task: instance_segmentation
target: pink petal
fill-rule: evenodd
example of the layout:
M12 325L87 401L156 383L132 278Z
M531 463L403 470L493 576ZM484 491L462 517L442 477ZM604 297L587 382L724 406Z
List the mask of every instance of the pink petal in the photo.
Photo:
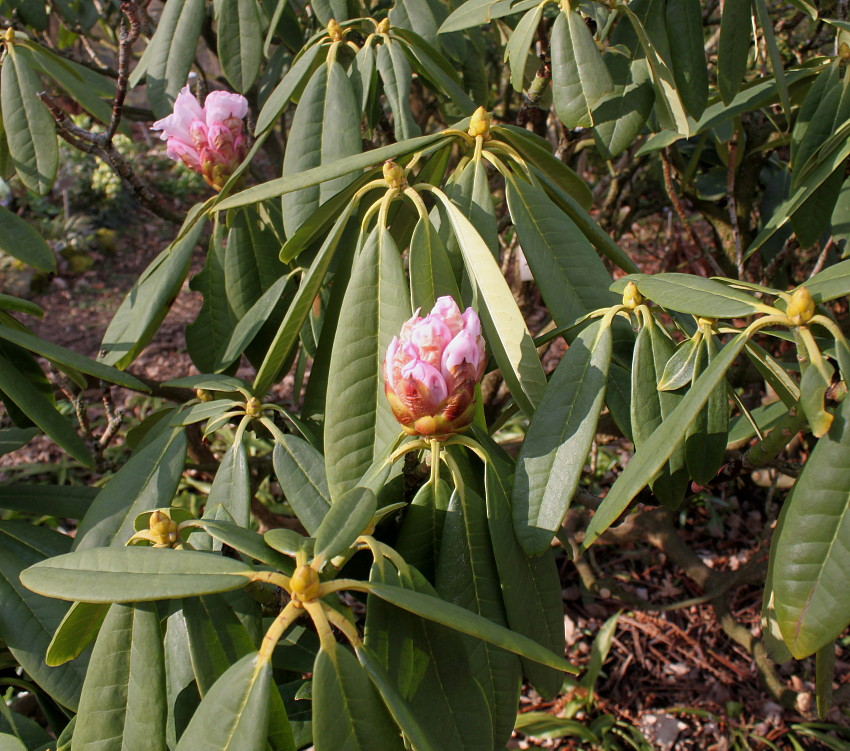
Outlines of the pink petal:
M247 115L248 109L247 99L243 95L222 91L214 91L209 93L205 101L204 109L207 126L211 126L222 123L229 118L243 119Z
M456 302L449 296L443 296L438 298L431 312L432 315L439 316L445 323L453 336L463 329L464 323L460 310Z

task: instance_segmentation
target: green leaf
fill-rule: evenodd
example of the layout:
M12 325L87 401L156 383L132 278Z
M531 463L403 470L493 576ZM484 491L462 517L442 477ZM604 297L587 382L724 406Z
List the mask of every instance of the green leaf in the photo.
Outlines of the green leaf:
M335 61L319 67L310 79L301 97L293 119L283 163L283 179L317 168L333 169L346 157L358 154L362 149L360 134L360 111L349 79L341 65ZM284 223L287 236L292 236L319 206L348 185L357 176L343 172L337 176L286 194L282 200Z
M497 262L481 237L461 211L440 192L434 192L445 207L453 230L458 240L467 270L475 284L479 299L479 309L487 343L517 404L526 415L531 415L540 402L546 387L546 379L530 334Z
M79 462L87 466L92 466L92 457L87 447L75 430L70 420L58 412L51 399L40 390L37 385L10 360L8 349L4 348L0 350L0 390L36 425L46 433L60 446Z
M650 276L629 277L626 281L633 279L642 293L663 307L679 312L713 318L731 318L748 316L758 312L767 312L766 307L756 297L713 280L688 274L674 273L663 273ZM624 286L625 281L621 278L617 283Z
M77 658L96 637L109 610L109 605L79 602L75 602L67 611L55 632L46 651L45 662L49 667L56 667Z
M141 381L129 374L90 359L71 350L44 340L28 332L0 324L0 337L62 366L68 367L101 380L138 391L149 392L149 388Z
M14 44L6 44L7 55L0 71L0 111L12 162L19 177L26 187L41 195L47 194L55 181L58 165L58 150L54 121L46 107L38 98L37 93L42 87L35 73L27 64L23 56L17 53Z
M555 532L562 522L580 480L585 460L596 432L596 427L603 404L612 349L612 336L610 326L597 322L583 330L573 341L554 373L537 411L532 419L518 457L513 496L513 515L516 535L526 554L541 555L549 547Z
M276 476L287 501L309 534L314 535L331 507L331 500L326 477L324 459L320 452L302 439L292 435L285 435L276 442L273 454L273 462Z
M525 736L539 740L557 740L570 737L574 737L589 744L597 745L600 739L582 722L578 720L568 719L555 716L547 712L533 711L520 714L516 717L515 729Z
M412 565L433 583L435 576L435 563L440 547L443 526L451 492L447 484L441 480L435 489L430 480L418 490L407 510L394 546L408 564Z
M59 703L72 709L76 709L86 670L86 660L82 659L59 667L48 667L44 660L53 633L64 617L67 607L64 603L48 600L33 593L24 587L19 578L23 569L48 557L68 551L70 538L46 528L20 522L4 521L0 525L0 637L19 664L34 681Z
M844 400L839 407L829 433L818 441L793 489L782 526L772 543L775 553L773 576L776 614L783 638L796 659L801 659L832 643L850 622L850 601L842 594L846 589L846 573L850 564L850 426L850 402Z
M307 48L301 53L273 91L266 100L257 118L257 124L255 130L255 135L259 135L274 125L285 109L290 99L302 86L306 77L314 71L314 63L319 62L319 53L326 49L317 44Z
M485 441L484 446L490 460L485 466L485 479L487 518L509 629L532 639L553 652L558 652L564 642L563 604L559 574L552 551L548 550L540 556L528 557L521 548L513 530L509 474L513 468L496 453L500 450L489 441ZM561 688L563 677L560 671L523 659L523 670L536 690L545 698L554 697Z
M0 428L0 455L4 455L17 450L31 441L40 431L36 428L21 428L11 427L9 428ZM3 505L2 488L0 488L0 508L4 507ZM19 510L27 510L26 505L24 508Z
M0 736L0 751L27 751L27 747L23 743L23 742L13 735L2 733Z
M377 509L377 500L374 493L367 488L355 487L343 494L334 501L315 533L316 540L314 558L329 560L348 551L358 536L365 533Z
M376 58L377 69L383 82L383 89L393 115L393 132L397 140L401 141L421 135L421 130L413 117L410 106L410 94L412 82L412 71L400 43L387 39L377 47Z
M253 571L253 567L239 561L204 552L184 551L137 546L120 548L95 548L58 556L33 565L20 574L22 583L34 592L59 599L97 603L142 601L160 599L171 599L238 589L246 585Z
M491 725L491 714L485 694L471 670L469 657L461 634L393 606L371 595L367 602L366 645L386 672L388 680L418 723L425 727L437 748L476 751L489 751L494 748ZM403 584L409 591L436 598L436 593L417 571L410 569L410 577L402 581L391 566L372 565L370 581L399 588ZM440 716L441 722L433 723L434 716Z
M718 88L723 102L729 105L738 92L743 82L747 67L747 61L752 33L751 17L752 11L752 0L729 0L724 6L722 11L718 51Z
M291 559L270 548L264 540L263 535L225 520L207 519L200 519L193 525L205 531L214 539L255 560L289 574L294 567Z
M248 528L250 520L251 482L247 452L244 445L241 441L232 445L225 454L216 472L207 500L207 505L211 507L220 503L226 509L237 525Z
M628 64L617 56L612 55L607 58L606 63L611 71L614 87L612 93L601 98L594 108L593 115L594 124L593 133L597 147L604 159L612 159L634 143L643 129L651 113L655 100L655 90L652 83L650 69L645 58L639 58Z
M326 181L335 179L376 165L390 159L396 159L424 148L448 137L438 132L433 134L419 137L339 159L332 163L322 164L288 176L266 182L260 185L249 188L225 199L216 205L216 210L227 210L310 188Z
M695 365L700 349L702 337L695 337L681 342L667 362L657 386L659 391L674 391L689 384L694 377Z
M81 519L100 489L83 486L70 485L64 486L22 483L13 483L0 487L0 508L38 515L47 515L62 518ZM28 430L7 429L11 432L26 433L32 432Z
M791 118L791 102L782 59L777 43L773 27L765 0L752 0L758 21L763 33L765 44L776 81L781 103L786 117L786 121L790 126Z
M516 91L523 92L525 81L526 66L529 55L529 50L536 36L545 6L542 2L522 16L511 35L505 48L504 59L509 64L511 72L511 84Z
M519 3L512 9L510 0L468 0L454 10L440 27L437 33L444 34L451 32L463 30L488 23L492 20L533 7L538 1Z
M0 206L0 251L38 269L50 272L56 270L56 261L53 252L41 236L31 225L3 206Z
M829 373L830 377L826 377L814 364L810 364L803 373L800 384L800 390L801 396L800 405L804 414L815 437L820 438L827 434L833 421L833 415L825 409L825 393L831 384L833 367L824 361L825 368Z
M811 277L801 285L806 287L812 296L815 302L819 304L850 294L850 260L846 260L829 267Z
M670 62L675 81L684 105L692 117L698 119L704 111L708 100L709 80L705 53L701 3L697 0L679 0L679 2L667 2L666 7L667 36L670 47Z
M134 454L109 481L93 502L80 522L74 542L74 550L111 546L123 546L135 532L133 524L136 516L143 511L170 506L181 475L186 454L187 440L183 429L165 429L162 433Z
M350 652L340 644L333 643L329 651L323 648L317 656L313 671L313 716L322 720L313 724L313 737L316 751L372 751L377 748L383 751L403 751L404 747L400 733L390 718L386 709L364 669Z
M335 417L325 422L324 439L327 476L331 497L337 498L356 485L368 469L400 432L385 396L382 374L382 364L391 338L400 332L402 324L410 317L409 295L400 256L389 232L377 227L367 237L355 260L351 278L345 293L330 363L326 413Z
M186 83L187 77L195 57L197 44L205 17L205 0L173 0L164 7L155 32L146 50L146 65L147 95L156 117L161 118L169 115L178 92Z
M713 479L723 463L729 435L729 404L725 380L721 382L712 393L701 413L688 430L685 445L687 468L691 478L699 485L706 485ZM697 379L704 368L716 355L716 347L714 335L706 335L700 345L701 355L698 359L694 371L694 379Z
M251 88L259 73L262 56L262 37L261 22L258 4L253 0L230 0L226 2L215 3L217 19L217 52L225 77L235 90L244 94Z
M460 606L502 626L507 624L496 565L494 548L490 539L485 502L470 486L455 489L446 513L441 537L435 584L438 594L446 601ZM481 684L491 708L493 740L488 747L503 745L510 738L513 722L513 713L518 703L521 680L520 662L516 656L474 639L465 640L473 677Z
M27 300L0 293L0 310L19 312L38 317L43 318L44 314L44 310L32 301Z
M835 675L835 644L828 643L818 650L816 657L816 696L817 710L819 719L825 719L832 703L833 688L833 682Z
M569 673L578 673L577 669L565 660L524 636L512 632L465 609L442 600L438 598L392 585L367 582L361 582L350 587L373 594L390 603L419 616L488 642L521 656Z
M152 603L142 604L112 605L104 621L93 650L81 696L72 748L88 748L96 746L106 749L132 748L141 751L165 751L166 745L163 730L166 718L164 653L158 613Z
M413 309L431 310L439 297L447 295L456 300L460 300L460 295L448 255L437 230L429 219L423 218L416 223L410 243L409 263L412 303Z
M612 92L614 87L610 74L590 30L576 11L569 9L559 13L552 28L550 49L552 72L552 88L555 111L566 128L589 127L593 125L593 108L606 95Z
M345 227L354 209L354 204L349 204L340 216L325 239L312 264L306 272L269 348L266 357L257 372L253 385L254 392L263 395L274 381L296 342L305 321L312 307L339 244L343 236Z
M746 344L746 337L741 333L728 342L670 414L635 454L613 486L595 514L588 527L582 549L587 549L620 515L631 501L654 476L675 451L687 429L702 408Z
M190 212L183 226L186 230L185 234L160 253L145 270L128 293L109 325L101 343L100 361L123 369L132 362L152 338L177 295L187 274L192 253L205 223L195 220L201 207L196 205Z
M588 692L588 706L592 705L594 687L609 653L612 641L617 628L620 612L617 612L606 620L599 628L596 634L592 645L590 661L586 671L581 680L581 684Z
M256 652L250 652L230 667L218 680L204 698L178 743L174 751L264 751L269 723L270 692L272 687L272 672L268 661L262 660Z

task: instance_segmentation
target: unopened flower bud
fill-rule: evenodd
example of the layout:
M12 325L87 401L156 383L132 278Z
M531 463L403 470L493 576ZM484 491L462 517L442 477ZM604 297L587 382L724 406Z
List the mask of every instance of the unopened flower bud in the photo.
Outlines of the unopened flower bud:
M792 295L786 311L787 316L795 326L803 325L809 322L815 313L815 303L809 291L804 285L796 289Z
M388 33L390 29L390 22L388 18L385 18L378 24L377 29L377 33L384 34Z
M404 324L398 337L394 337L389 346L384 364L385 393L396 418L407 434L441 438L463 431L471 423L475 408L475 389L487 365L480 321L472 309L468 308L463 314L451 297L445 296L438 299L430 314L423 318L416 314Z
M169 547L178 539L178 525L171 519L167 513L157 510L152 513L149 519L149 528L151 535L155 539L154 543L155 547Z
M634 309L644 302L644 298L638 289L637 285L630 280L623 291L622 304L630 309Z
M312 568L306 565L302 565L296 569L290 580L290 584L292 595L301 601L305 601L309 602L314 600L319 596L320 582L318 573Z
M212 393L206 389L198 388L195 393L197 398L202 402L207 402L211 401L215 398Z
M14 28L10 27L6 29L4 37L5 41L10 43L14 41L15 37L15 32Z
M251 397L246 403L245 408L245 412L249 417L256 418L260 416L261 412L262 404L257 397Z
M342 41L344 36L344 31L338 22L334 19L330 19L327 25L327 32L332 41L337 42Z
M850 60L850 46L846 42L842 42L839 47L839 57L844 61Z
M474 113L471 118L468 133L471 137L483 136L486 141L490 136L490 125L491 119L489 114L483 106L480 106Z
M710 327L714 325L715 319L703 317L698 317L697 323L700 328L706 326Z
M406 185L406 181L403 168L392 160L387 160L383 166L383 178L387 181L389 188L399 189Z

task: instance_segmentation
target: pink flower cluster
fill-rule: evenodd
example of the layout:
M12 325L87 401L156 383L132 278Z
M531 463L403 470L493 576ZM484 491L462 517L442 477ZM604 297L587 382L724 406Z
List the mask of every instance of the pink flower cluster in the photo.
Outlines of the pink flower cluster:
M154 124L151 129L162 131L160 138L167 141L167 155L176 161L181 161L189 168L200 173L211 187L219 191L245 156L247 147L243 121L248 111L248 101L241 95L216 90L207 95L203 108L186 85L177 96L172 114Z
M396 418L408 434L432 437L444 437L464 430L472 421L475 404L475 386L483 375L486 364L485 350L479 318L470 307L463 314L452 298L445 296L438 299L430 314L421 319L417 313L404 324L399 337L394 337L389 346L384 364L385 391Z

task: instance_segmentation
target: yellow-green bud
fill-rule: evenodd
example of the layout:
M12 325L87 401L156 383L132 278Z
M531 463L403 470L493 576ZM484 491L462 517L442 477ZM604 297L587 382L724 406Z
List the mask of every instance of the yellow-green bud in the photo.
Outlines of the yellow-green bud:
M200 389L196 389L196 397L202 402L208 402L213 400L214 398L213 394L209 390L198 388Z
M803 325L809 322L815 313L815 303L809 291L804 285L796 289L792 295L786 311L787 316L795 326Z
M261 414L262 403L260 401L257 397L252 397L246 402L245 409L246 415L253 418L258 418Z
M490 139L490 125L491 119L489 114L483 106L480 106L474 113L471 118L468 133L471 137L483 136L485 140Z
M637 285L630 280L623 291L622 302L623 305L631 309L635 309L636 307L644 302L644 298L638 289Z
M318 573L312 568L306 565L302 565L296 569L290 580L291 594L296 598L301 601L309 602L314 600L319 596L320 582Z
M697 317L697 323L699 327L707 326L710 327L714 325L715 319L703 317Z
M344 35L344 31L338 22L334 19L330 19L327 25L327 32L332 41L338 42L343 40Z
M390 29L390 22L388 18L384 18L377 26L377 33L384 34L388 33Z
M399 189L406 186L406 181L403 168L391 160L387 160L383 166L383 178L387 181L389 188L395 189Z
M158 510L152 513L149 519L149 529L151 534L156 540L154 544L157 547L169 547L178 539L178 525L171 519L167 513Z
M14 28L10 27L6 29L4 37L5 41L9 43L13 42L15 38L15 32Z
M850 46L846 42L842 42L839 47L839 57L844 61L850 60Z

